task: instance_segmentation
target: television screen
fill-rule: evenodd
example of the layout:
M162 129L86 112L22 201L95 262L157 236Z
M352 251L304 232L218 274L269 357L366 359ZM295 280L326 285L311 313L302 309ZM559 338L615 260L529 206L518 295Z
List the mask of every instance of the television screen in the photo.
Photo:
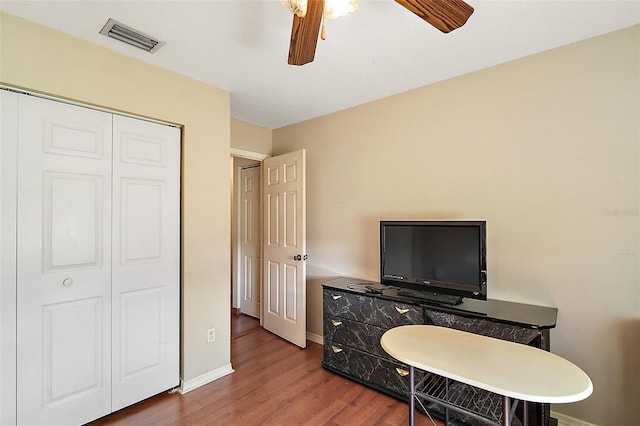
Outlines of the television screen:
M393 221L382 221L380 239L381 247L381 283L424 292L454 295L486 300L486 264L485 241L486 223L482 221L423 221L415 222Z

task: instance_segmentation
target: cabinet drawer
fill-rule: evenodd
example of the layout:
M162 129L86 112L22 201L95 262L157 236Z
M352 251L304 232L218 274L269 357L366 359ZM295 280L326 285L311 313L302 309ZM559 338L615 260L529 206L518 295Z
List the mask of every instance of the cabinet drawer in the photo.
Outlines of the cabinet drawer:
M392 301L364 295L355 294L334 290L325 289L323 292L323 311L327 316L338 317L373 325L386 329L409 324L422 324L424 321L424 316L423 309L416 305Z
M447 312L437 311L425 308L426 324L431 324L456 329L490 337L501 339L523 344L529 344L541 335L542 331L537 329L527 328L515 325L502 323L476 318L471 318Z
M324 344L324 351L323 364L348 376L353 377L362 382L385 389L391 392L408 398L410 386L409 379L409 367L400 363L394 362L341 345L330 341L329 344Z
M323 338L325 346L330 342L337 343L385 358L392 359L382 348L380 344L380 339L386 330L379 327L339 317L324 317L323 322Z
M360 295L334 290L323 289L323 312L329 316L338 317L365 322L366 319L371 317L371 313L373 310L373 298L364 295Z
M403 325L424 324L424 311L422 307L415 305L387 300L381 299L374 299L375 319L373 323L383 328L388 329Z

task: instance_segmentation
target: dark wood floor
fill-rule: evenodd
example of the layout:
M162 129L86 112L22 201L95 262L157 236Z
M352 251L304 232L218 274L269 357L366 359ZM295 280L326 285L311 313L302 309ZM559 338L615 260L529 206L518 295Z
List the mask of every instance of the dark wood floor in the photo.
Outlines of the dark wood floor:
M322 346L309 341L307 349L301 349L279 338L259 327L257 320L243 315L233 315L232 326L231 359L235 372L183 395L177 393L161 394L92 423L92 425L322 425L408 425L408 411L407 404L325 370L320 365L322 358ZM417 413L416 425L433 425L426 416Z

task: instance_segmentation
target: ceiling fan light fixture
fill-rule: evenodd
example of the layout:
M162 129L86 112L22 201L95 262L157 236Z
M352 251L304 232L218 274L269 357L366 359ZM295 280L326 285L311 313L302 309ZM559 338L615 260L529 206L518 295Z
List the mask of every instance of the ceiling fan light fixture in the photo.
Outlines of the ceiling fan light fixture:
M281 4L291 11L293 13L302 18L306 16L307 10L307 0L281 0Z
M282 4L291 10L302 10L302 6L308 6L304 17L294 13L289 47L288 64L298 66L304 65L313 62L319 35L322 39L326 38L324 23L325 20L345 15L358 9L358 0L281 0ZM463 26L474 11L473 7L461 0L394 0L399 4L442 32L447 33Z
M323 15L324 19L334 19L338 17L344 16L359 9L358 0L324 0L324 4ZM281 0L281 4L291 11L293 13L302 18L306 17L308 0Z
M325 0L323 15L325 20L334 19L338 17L344 16L359 9L359 5L358 0Z

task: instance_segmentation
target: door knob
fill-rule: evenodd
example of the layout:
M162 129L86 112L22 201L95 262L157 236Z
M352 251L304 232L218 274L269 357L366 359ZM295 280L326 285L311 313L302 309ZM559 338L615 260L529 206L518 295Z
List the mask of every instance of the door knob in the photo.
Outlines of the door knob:
M295 256L294 257L293 259L297 261L298 261L302 260L302 256L299 254Z
M73 283L73 279L68 277L69 278L65 278L62 282L63 286L68 287L70 287Z

